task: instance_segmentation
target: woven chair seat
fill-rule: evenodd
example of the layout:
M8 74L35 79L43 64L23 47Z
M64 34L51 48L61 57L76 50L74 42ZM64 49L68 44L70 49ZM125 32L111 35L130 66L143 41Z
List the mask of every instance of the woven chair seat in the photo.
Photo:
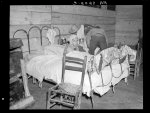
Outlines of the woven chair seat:
M74 95L79 91L81 90L81 87L78 85L73 84L69 83L61 83L59 86L61 89L68 93L70 93Z

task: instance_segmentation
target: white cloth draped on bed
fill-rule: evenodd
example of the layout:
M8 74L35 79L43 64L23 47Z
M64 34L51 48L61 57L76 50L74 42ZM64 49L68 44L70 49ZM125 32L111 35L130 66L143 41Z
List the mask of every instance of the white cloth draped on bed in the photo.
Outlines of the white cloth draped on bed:
M52 55L43 55L37 56L33 58L27 63L26 68L26 72L30 75L37 79L41 82L42 82L44 78L48 78L48 76L52 76L50 77L55 78L57 77L53 77L53 74L51 74L54 70L55 69L56 70L57 69L56 64L54 64L54 62L56 63L60 61L59 60L61 61L61 58L54 54L50 54ZM54 69L52 69L53 67Z
M123 45L121 49L119 49L112 47L104 50L99 53L98 55L94 56L94 63L96 63L96 68L98 68L99 62L101 58L100 54L102 54L103 58L102 70L101 71L99 74L95 71L91 74L92 88L96 93L101 95L101 96L105 94L105 93L109 91L111 85L116 85L121 79L126 78L128 77L129 73L128 69L129 69L128 55L127 57L128 53L129 55L133 56L133 60L136 56L136 51L133 50L129 47L125 45L124 47ZM84 84L83 93L87 95L88 96L90 96L90 87L88 75L87 74L85 75ZM126 56L126 57L124 61L120 64L119 63L119 59L117 58L122 58L124 56ZM111 62L112 60L111 67L108 65L107 64ZM112 67L112 71L111 69Z
M52 46L47 46L44 50L44 54L42 55L40 55L32 57L32 58L26 65L26 72L30 75L37 79L41 82L42 82L44 78L47 79L51 79L57 83L60 83L61 79L62 67L62 60L64 48L64 46L56 45L50 45ZM92 56L85 52L73 51L69 53L66 55L73 57L81 58L83 59L85 55L88 56L88 60Z
M54 54L60 56L64 55L63 54L63 53L65 46L54 44L49 45L44 47L42 47L38 50L32 53L26 55L25 57L25 61L27 62L31 60L33 58L37 56L43 55L47 55Z
M56 35L57 35L56 31L53 29L48 29L47 33L46 34L46 35L48 39L51 44L54 44L54 40Z
M50 79L54 79L55 82L60 83L60 79L59 81L57 72L60 72L56 70L60 70L63 68L58 64L61 64L62 60L63 52L65 47L61 45L56 45L52 44L52 45L44 47L43 54L39 55L40 54L36 54L30 55L30 59L28 63L27 61L26 68L26 72L30 75L37 79L41 82L42 82L44 78Z

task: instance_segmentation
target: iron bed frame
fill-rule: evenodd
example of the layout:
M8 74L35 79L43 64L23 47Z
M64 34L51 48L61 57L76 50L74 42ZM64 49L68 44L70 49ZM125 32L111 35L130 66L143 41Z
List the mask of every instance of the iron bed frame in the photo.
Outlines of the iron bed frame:
M40 42L41 46L43 46L43 42L42 38L43 38L42 34L43 30L53 29L57 29L59 34L55 36L58 37L59 37L58 40L57 44L58 43L60 46L61 44L62 36L65 36L62 38L66 39L65 35L66 36L69 36L70 34L61 35L60 29L58 27L50 26L52 25L48 26L44 25L46 26L42 26L41 28L37 26L34 26L30 27L28 31L27 31L23 29L19 29L14 32L13 37L14 38L15 38L15 34L22 31L22 32L26 34L28 45L28 50L29 54L30 54L32 50L31 50L30 46L31 48L30 43L30 37L31 33L30 33L32 29L36 29L34 28L38 29L38 30L40 34ZM45 80L53 83L55 84L57 83L49 79L43 79ZM36 83L34 76L33 78L33 83ZM39 83L39 87L42 87L42 85L43 84ZM29 78L33 75L31 75L27 78Z
M13 38L15 38L15 34L20 31L23 31L26 35L28 41L28 45L29 55L31 53L30 44L30 34L31 30L35 28L39 30L40 36L40 41L41 47L43 45L42 36L42 30L43 32L44 28L48 28L44 30L53 29L57 29L59 33L56 37L58 36L59 37L58 42L59 45L60 43L61 37L60 33L60 29L57 27L52 27L51 25L49 26L42 26L41 28L37 26L33 26L27 31L23 29L19 29L16 31L15 32L13 35Z

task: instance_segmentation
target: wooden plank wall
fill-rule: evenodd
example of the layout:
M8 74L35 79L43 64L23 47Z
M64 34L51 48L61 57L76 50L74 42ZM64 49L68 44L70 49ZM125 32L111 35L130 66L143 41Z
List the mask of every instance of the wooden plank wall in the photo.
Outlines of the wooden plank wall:
M122 42L120 43L124 43L130 45L135 45L137 43L139 34L138 33L138 29L142 29L143 32L143 26L142 28L143 23L142 14L142 5L117 5L116 8L117 15L116 18L116 34L115 43Z
M108 43L114 43L115 41L115 30L116 12L112 11L109 11L105 9L101 9L89 7L84 6L80 5L62 5L60 6L56 5L52 5L52 25L57 26L60 28L61 28L61 34L68 34L68 32L72 25L75 24L81 25L82 24L89 24L98 25L102 27L105 30L108 37Z
M19 29L23 29L27 31L31 28L29 27L36 26L41 27L45 25L50 26L51 22L51 5L18 5L11 5L10 8L10 35L9 33L10 38L13 38L13 35L15 31ZM40 38L39 40L40 35L39 30L35 28L30 32L30 34L31 50L35 51L39 49L40 47ZM28 49L27 38L24 32L18 32L15 34L15 38L22 38L23 44L24 44L23 49L23 55L29 54L28 53ZM45 37L46 32L44 29L43 33L43 37ZM44 44L46 44L49 42L46 40L44 40Z
M81 5L33 5L16 5L18 6L11 5L10 8L10 38L12 38L15 31L19 29L24 29L28 31L31 26L36 26L34 25L41 27L46 25L48 26L52 25L53 26L59 27L60 29L61 34L68 34L69 29L70 29L73 24L91 24L96 25L94 24L101 26L105 30L108 37L108 43L114 43L115 41L115 32L116 16L116 12L114 11L109 11L105 9L101 9L83 6ZM30 37L31 43L31 50L37 50L40 46L40 42L37 37L39 37L39 31L36 29L32 29ZM28 53L27 40L27 38L23 32L19 32L14 36L17 38L22 38L24 44L23 48L24 54ZM46 31L46 29L43 33L43 37L45 37ZM46 39L45 40L44 44L46 45L48 43Z

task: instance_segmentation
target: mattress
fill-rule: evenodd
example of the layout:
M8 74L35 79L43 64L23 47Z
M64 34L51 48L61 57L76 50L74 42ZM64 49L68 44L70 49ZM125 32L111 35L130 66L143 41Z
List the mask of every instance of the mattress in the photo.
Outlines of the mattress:
M48 54L44 55L37 56L31 59L26 66L26 72L36 78L41 82L44 80L42 79L52 79L54 82L59 83L61 82L62 70L62 51L58 50L60 52L58 53L54 53L54 48L52 49L53 51L52 53L49 47L48 49ZM102 96L103 95L107 92L109 91L111 85L116 85L121 79L129 77L128 76L128 67L129 69L128 57L126 57L126 58L120 65L118 60L116 62L111 64L111 68L110 65L103 65L103 67L99 74L95 71L93 71L91 75L92 85L92 90ZM67 56L79 58L83 59L85 55L86 57L87 55L87 63L85 72L85 76L83 86L83 93L87 95L88 96L90 96L90 91L91 91L88 73L87 72L88 68L91 68L89 63L91 63L90 61L93 56L85 52L74 51L67 53ZM80 79L78 78L82 75L81 74L80 72L72 71L67 70L66 72L65 70L65 75L67 78L67 82L70 82L74 84L78 84ZM110 54L104 55L109 52L101 52L98 55L94 56L94 62L96 63L96 67L95 68L98 66L100 59L100 54L104 53L102 54L105 54L103 55L109 57ZM125 46L122 50L121 52L122 52L120 56L126 55L128 54L133 55L131 49ZM70 64L71 65L77 66L78 68L78 65Z

